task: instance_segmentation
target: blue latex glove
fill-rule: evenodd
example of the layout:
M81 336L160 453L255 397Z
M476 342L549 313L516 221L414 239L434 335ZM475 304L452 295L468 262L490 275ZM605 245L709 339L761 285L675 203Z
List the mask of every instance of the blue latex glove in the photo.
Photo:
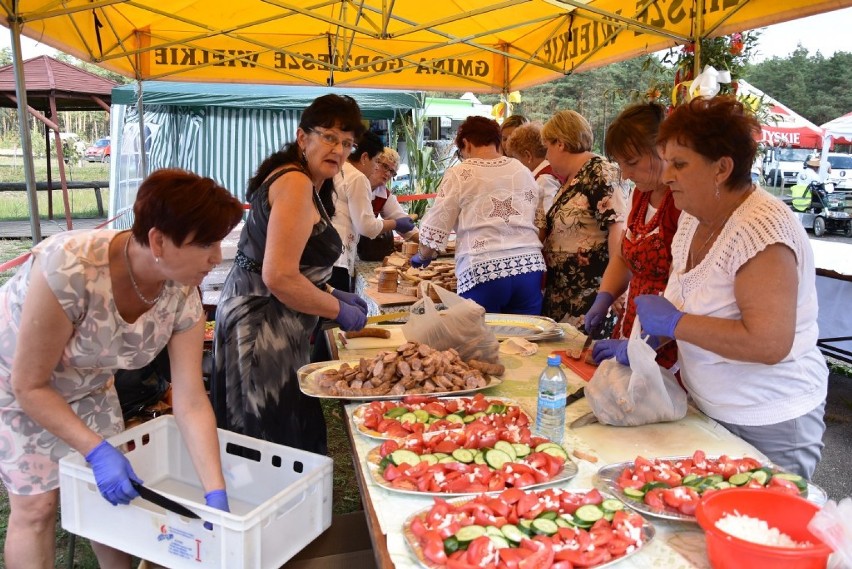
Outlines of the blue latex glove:
M629 366L629 359L627 350L628 344L628 340L622 339L606 339L596 341L593 347L592 356L596 364L600 365L601 362L607 359L615 358L618 363Z
M356 294L334 289L331 294L338 300L357 307L366 315L368 311L368 306L365 300Z
M113 505L122 504L128 504L139 495L130 482L143 483L136 475L126 457L119 451L105 440L87 454L85 458L91 464L98 489L103 497Z
M205 503L209 506L226 512L230 512L229 504L226 490L222 489L211 491L205 494ZM211 522L205 522L204 527L209 530L213 528Z
M604 320L611 305L614 299L612 294L605 292L598 292L591 307L585 316L585 323L584 325L586 333L594 336L600 333Z
M339 305L339 312L335 320L339 324L341 329L345 331L362 330L365 326L367 321L366 312L359 306L354 305L338 299Z
M405 216L407 217L402 217L395 220L396 222L395 229L398 233L403 234L407 233L413 230L415 227L414 221L409 217Z
M638 295L635 300L637 315L641 323L643 331L654 336L661 336L671 338L675 337L675 329L684 313L676 309L671 302L663 297L654 295Z
M422 268L426 267L431 263L432 259L430 258L425 258L418 252L410 258L410 263L412 267L417 268Z

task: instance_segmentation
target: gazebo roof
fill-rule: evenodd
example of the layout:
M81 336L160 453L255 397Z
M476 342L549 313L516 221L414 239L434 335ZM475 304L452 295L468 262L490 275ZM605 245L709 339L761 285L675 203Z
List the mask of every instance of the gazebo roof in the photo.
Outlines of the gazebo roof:
M92 97L96 97L108 105L111 103L112 90L118 83L67 63L43 55L23 61L24 74L27 91L27 101L30 106L41 111L49 110L49 96L55 96L57 111L104 110ZM15 97L15 74L12 64L0 68L0 107L16 107L16 103L8 96Z

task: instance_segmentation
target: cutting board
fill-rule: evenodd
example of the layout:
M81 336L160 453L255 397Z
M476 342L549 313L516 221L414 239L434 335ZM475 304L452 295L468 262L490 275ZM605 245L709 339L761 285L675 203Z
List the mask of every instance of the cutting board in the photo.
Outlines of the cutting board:
M584 380L589 381L598 367L590 364L585 361L586 355L586 351L581 355L581 359L576 360L568 356L564 350L562 351L554 351L553 353L560 355L563 364L574 372Z
M385 293L379 292L374 286L368 286L365 290L366 295L369 297L379 306L409 305L414 303L417 299L416 297L397 293Z
M341 348L344 350L359 350L389 348L395 348L405 343L406 340L401 326L382 326L382 328L389 330L391 334L390 338L355 338L346 340L347 344Z

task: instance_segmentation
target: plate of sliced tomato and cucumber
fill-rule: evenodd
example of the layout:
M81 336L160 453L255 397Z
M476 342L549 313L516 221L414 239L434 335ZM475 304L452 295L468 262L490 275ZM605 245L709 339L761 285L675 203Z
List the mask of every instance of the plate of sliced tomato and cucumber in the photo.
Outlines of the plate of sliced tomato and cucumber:
M490 431L446 431L414 435L401 439L390 439L370 451L367 456L368 467L375 482L390 491L423 495L452 496L500 492L508 488L531 488L569 480L577 474L577 467L562 446L545 438L529 434L520 438L512 431L494 429Z
M472 498L447 501L436 497L433 505L409 517L402 527L405 540L420 563L430 569L456 568L521 567L563 569L573 567L604 567L640 550L653 539L655 531L652 525L639 514L625 507L622 502L596 490L569 490L554 488L532 491L512 488L495 495L480 495Z
M666 519L695 521L695 510L701 498L715 492L736 487L761 488L770 491L799 495L821 505L828 499L825 491L798 475L786 472L774 465L764 463L753 457L707 456L699 449L690 456L673 456L648 459L639 455L634 461L611 464L600 469L595 476L595 485L599 488L612 493L624 500L632 507L645 514Z
M483 431L493 429L514 429L529 428L531 420L517 402L507 399L485 397L481 392L471 397L441 398L423 395L408 396L397 401L381 400L359 405L353 412L353 422L360 433L375 439L401 438L416 433L427 433L446 430L469 429Z

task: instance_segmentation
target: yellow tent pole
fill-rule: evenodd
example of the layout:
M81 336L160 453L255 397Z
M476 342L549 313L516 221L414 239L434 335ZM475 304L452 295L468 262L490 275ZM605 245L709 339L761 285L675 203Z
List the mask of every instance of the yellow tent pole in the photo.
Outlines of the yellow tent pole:
M8 18L8 24L10 29L13 65L15 74L17 106L23 157L23 164L29 205L32 241L34 246L42 240L40 224L36 184L33 165L33 154L29 118L25 77L23 67L22 53L20 40L22 23L18 18Z
M694 51L693 78L698 77L701 71L701 42L703 33L704 21L704 0L696 0L696 14L694 22L694 36L695 40Z

